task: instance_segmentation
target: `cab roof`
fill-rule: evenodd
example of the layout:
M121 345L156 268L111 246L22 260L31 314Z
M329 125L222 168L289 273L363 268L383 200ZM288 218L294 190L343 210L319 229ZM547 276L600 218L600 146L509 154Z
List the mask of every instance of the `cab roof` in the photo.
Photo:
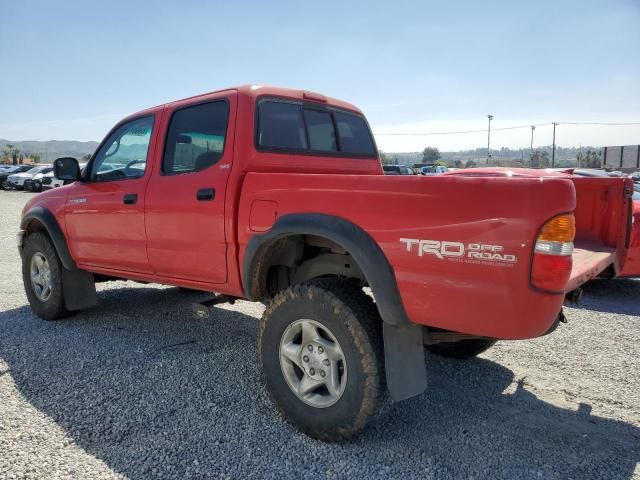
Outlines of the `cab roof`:
M163 108L182 101L196 99L217 93L230 92L235 92L239 95L251 98L254 103L258 97L267 96L284 98L328 105L356 112L362 115L362 111L354 105L350 103L314 92L306 90L262 85L244 85L208 92L172 101L142 110L129 115L126 118L139 116L150 113L154 113Z

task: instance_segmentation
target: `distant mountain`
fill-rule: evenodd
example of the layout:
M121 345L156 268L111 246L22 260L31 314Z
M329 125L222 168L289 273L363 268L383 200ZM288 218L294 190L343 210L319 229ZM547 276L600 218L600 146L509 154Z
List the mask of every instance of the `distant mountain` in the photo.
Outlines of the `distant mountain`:
M69 156L79 158L87 154L92 154L98 146L98 142L92 141L85 142L75 141L60 141L56 140L48 141L13 141L0 139L0 158L8 143L15 146L26 157L33 155L39 155L41 162L50 162L59 157Z

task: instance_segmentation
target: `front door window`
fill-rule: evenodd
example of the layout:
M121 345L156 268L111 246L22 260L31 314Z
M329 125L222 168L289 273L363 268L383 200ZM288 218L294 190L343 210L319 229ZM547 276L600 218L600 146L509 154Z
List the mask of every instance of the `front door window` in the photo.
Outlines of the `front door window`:
M117 128L102 145L92 162L90 176L90 181L108 181L142 177L146 169L148 151L153 125L153 117L149 116L136 119L126 123Z

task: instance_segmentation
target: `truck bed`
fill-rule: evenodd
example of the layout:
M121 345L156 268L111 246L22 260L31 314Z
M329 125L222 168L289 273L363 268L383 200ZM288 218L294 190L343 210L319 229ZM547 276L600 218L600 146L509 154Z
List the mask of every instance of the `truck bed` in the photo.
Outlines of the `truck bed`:
M574 290L588 281L596 277L607 268L614 263L616 250L615 248L601 245L591 244L581 244L579 243L575 246L572 258L573 260L571 275L566 288L567 293Z
M626 243L629 211L628 200L623 192L626 180L622 178L602 177L572 177L576 190L576 236L571 275L565 291L571 291L597 276L612 265L618 271L626 258L627 247Z

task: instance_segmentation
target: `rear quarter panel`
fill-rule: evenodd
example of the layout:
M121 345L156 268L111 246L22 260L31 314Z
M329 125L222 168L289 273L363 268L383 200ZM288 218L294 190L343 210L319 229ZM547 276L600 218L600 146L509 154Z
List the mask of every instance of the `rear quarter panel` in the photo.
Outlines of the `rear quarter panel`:
M407 314L413 322L454 331L500 338L528 338L542 335L554 321L563 302L563 296L546 294L533 290L529 283L530 262L534 239L541 225L554 215L575 210L575 188L570 180L555 178L511 178L391 176L373 175L328 175L261 173L248 173L245 178L239 209L238 236L241 263L248 242L255 233L249 227L251 204L258 199L276 204L276 217L293 213L322 213L341 217L361 227L378 243L392 266ZM503 246L503 253L516 255L516 262L510 264L461 258L442 258L429 254L419 256L416 247L410 252L400 238L422 239Z

